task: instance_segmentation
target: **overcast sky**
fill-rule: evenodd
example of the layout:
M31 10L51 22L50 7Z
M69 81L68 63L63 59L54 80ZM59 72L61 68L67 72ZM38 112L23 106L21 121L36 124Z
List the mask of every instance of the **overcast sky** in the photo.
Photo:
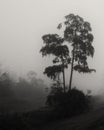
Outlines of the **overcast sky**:
M104 87L104 59L103 61L104 53L104 0L49 0L0 0L0 62L4 68L6 68L11 71L15 72L20 75L22 75L29 71L29 70L33 70L37 73L39 77L44 78L43 74L42 73L44 69L44 67L48 65L50 63L49 58L42 58L41 54L39 54L39 50L40 50L43 44L41 37L45 34L50 33L55 33L58 31L56 30L58 23L59 23L63 20L64 16L69 14L72 13L77 14L82 17L87 21L91 23L91 26L93 31L92 32L94 36L94 40L93 44L95 48L95 53L94 58L90 61L90 65L94 68L95 68L97 72L92 74L86 75L83 76L83 74L79 75L75 73L74 74L74 80L73 84L77 85L78 87L83 88L92 89L98 91Z

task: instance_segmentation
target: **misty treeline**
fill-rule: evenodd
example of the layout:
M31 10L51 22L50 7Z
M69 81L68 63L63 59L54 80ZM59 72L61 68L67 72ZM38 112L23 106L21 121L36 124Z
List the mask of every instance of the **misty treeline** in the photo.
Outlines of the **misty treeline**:
M34 71L30 71L25 78L21 77L17 78L13 76L8 72L1 72L0 75L0 113L13 112L22 112L31 110L35 109L39 109L37 108L44 106L47 94L45 90L46 86L43 81L42 79L37 78L37 76L35 72Z

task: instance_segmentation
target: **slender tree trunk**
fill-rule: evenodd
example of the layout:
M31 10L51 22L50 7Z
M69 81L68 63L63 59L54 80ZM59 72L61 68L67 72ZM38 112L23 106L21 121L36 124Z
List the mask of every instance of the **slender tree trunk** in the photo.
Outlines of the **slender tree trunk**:
M58 76L57 81L57 88L60 87L60 74L58 74L57 78Z
M75 46L73 49L72 59L71 68L70 78L69 83L69 92L71 90L72 84L73 71L74 59L74 54Z
M62 56L62 68L63 80L63 84L64 94L65 92L65 73L64 64L64 60Z
M64 65L63 67L63 82L64 94L65 92L65 76Z

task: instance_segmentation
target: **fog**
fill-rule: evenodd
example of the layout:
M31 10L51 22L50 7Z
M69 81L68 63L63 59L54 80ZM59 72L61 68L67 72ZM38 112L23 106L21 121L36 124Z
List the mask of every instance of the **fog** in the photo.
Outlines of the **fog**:
M89 63L92 68L96 69L96 73L88 75L84 75L74 74L73 84L84 90L90 89L95 93L103 89L103 84L104 84L103 80L104 70L104 63L102 57L104 54L103 47L104 37L103 39L104 23L104 18L102 14L104 11L103 4L104 4L103 0L94 0L90 1L90 0L85 1L81 0L77 1L73 0L52 0L54 1L48 0L43 1L39 0L38 1L30 0L8 0L10 1L4 0L6 1L2 0L0 2L0 62L2 65L4 69L11 71L15 73L19 76L25 76L28 71L33 70L39 75L37 76L41 78L46 82L44 83L49 83L50 81L43 74L44 68L51 63L51 59L49 58L42 58L41 54L39 52L43 44L41 37L45 34L58 32L56 28L58 24L62 21L63 21L64 16L70 13L72 13L77 14L82 17L87 21L91 23L92 31L92 32L94 36L94 40L93 44L95 48L95 52L93 60L89 60ZM71 72L69 72L65 75L67 75ZM67 82L68 84L68 80L67 78Z
M22 112L34 110L38 109L45 106L46 98L48 91L46 89L47 86L45 85L43 80L38 78L37 77L35 72L31 71L27 74L27 77L25 78L21 77L13 79L10 73L6 72L2 72L0 76L0 112L18 112Z

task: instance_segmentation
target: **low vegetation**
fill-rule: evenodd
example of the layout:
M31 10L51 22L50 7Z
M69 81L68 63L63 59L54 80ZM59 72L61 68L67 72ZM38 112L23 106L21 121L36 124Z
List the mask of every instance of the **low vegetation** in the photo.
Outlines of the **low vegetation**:
M55 120L56 118L60 118L71 117L82 113L88 111L91 105L90 106L91 101L89 96L84 94L83 92L77 89L75 89L75 88L70 91L69 91L65 93L62 90L62 88L52 88L52 90L50 94L49 94L47 98L47 102L46 102L49 108L53 108L52 109L54 112L55 113L51 116L54 116Z

